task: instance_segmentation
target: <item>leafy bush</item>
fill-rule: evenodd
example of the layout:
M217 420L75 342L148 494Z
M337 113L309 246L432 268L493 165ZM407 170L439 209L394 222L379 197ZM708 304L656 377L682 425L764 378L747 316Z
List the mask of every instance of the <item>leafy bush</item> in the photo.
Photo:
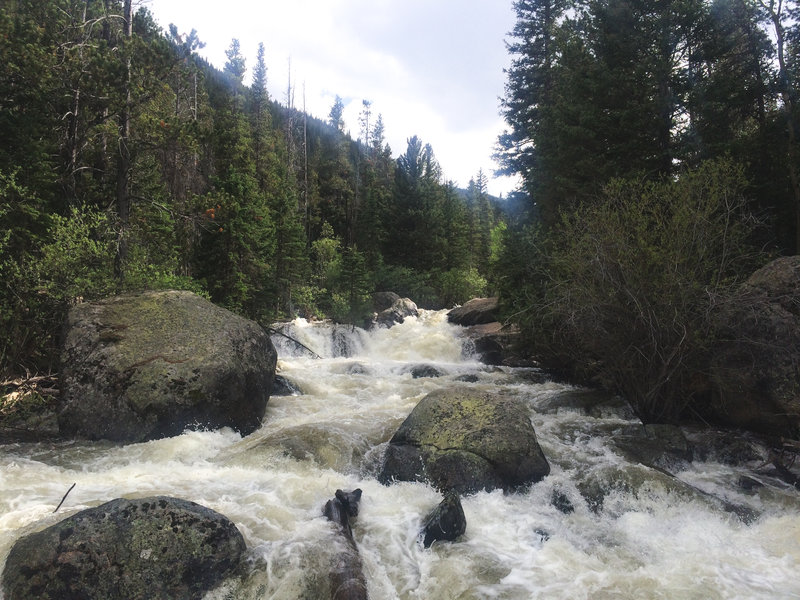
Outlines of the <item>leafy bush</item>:
M748 216L742 191L744 182L741 169L725 161L713 161L670 182L617 181L608 186L600 200L563 215L560 226L545 236L533 232L525 238L529 257L538 255L538 263L526 267L536 288L524 288L515 294L516 310L538 353L556 364L566 365L577 375L623 394L645 422L674 422L702 389L697 380L708 368L714 313L731 298L738 282L766 259L747 242L756 224Z
M452 269L441 274L438 278L437 284L441 300L445 307L449 307L463 303L473 298L485 296L488 286L486 279L482 277L475 267Z

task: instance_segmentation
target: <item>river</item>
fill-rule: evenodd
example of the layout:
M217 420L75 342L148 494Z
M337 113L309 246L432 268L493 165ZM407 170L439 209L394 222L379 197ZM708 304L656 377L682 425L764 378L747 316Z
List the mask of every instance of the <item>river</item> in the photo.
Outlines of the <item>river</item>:
M614 405L590 413L552 402L575 388L545 380L534 370L487 367L470 357L459 328L448 324L444 312L424 312L392 328L368 332L345 327L315 326L298 319L285 330L324 358L314 358L283 337L273 337L279 352L278 372L303 393L270 398L262 428L245 438L232 431L192 431L173 438L124 446L102 443L21 444L4 446L0 455L0 565L17 538L78 511L118 497L175 496L198 502L231 518L248 542L249 575L207 595L207 600L296 599L306 592L315 549L330 542L331 529L320 510L336 489L363 489L360 513L353 525L372 600L449 599L753 599L800 598L800 493L777 481L762 477L763 487L749 491L736 484L747 470L711 460L682 464L675 474L686 488L670 486L663 474L626 461L610 442L615 435L640 426L624 408ZM434 389L457 384L520 396L530 407L533 424L552 473L523 493L482 492L462 499L468 527L461 540L424 549L417 538L422 519L442 498L432 487L418 483L379 484L375 478L387 440L423 396ZM622 481L628 472L645 473L645 484L610 486L600 506L586 501L580 490L598 474L611 474L606 481ZM413 378L413 365L433 365L443 376ZM755 517L742 519L721 501L747 509ZM56 515L53 511L72 483L75 487Z

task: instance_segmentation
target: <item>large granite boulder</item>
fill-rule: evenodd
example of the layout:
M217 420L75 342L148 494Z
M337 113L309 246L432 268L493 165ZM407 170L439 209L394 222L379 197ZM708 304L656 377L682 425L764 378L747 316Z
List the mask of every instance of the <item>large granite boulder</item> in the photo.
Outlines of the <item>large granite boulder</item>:
M188 427L233 428L247 435L260 426L271 390L277 357L268 333L257 324L227 311L192 293L181 291L163 291L115 297L94 303L79 304L69 312L62 355L61 384L63 407L58 419L62 434L81 438L136 442L180 434Z
M410 481L425 481L444 491L453 490L464 493L496 489L513 490L542 479L549 473L550 467L537 442L528 407L520 399L463 388L434 391L423 398L393 436L388 446L379 480L386 485L393 480Z
M773 436L800 438L800 256L779 258L757 271L745 282L735 303L722 313L717 345L712 358L711 377L715 400L712 406L712 417L726 424Z
M465 326L481 325L498 321L497 315L498 305L498 298L476 298L467 302L463 305L455 308L448 312L448 320L453 324Z
M150 600L156 598L169 598L173 600L198 599L237 571L245 550L244 539L233 523L220 514L192 502L168 497L153 497L136 500L117 499L92 509L85 510L43 530L19 539L11 549L3 572L2 587L6 600L70 600Z

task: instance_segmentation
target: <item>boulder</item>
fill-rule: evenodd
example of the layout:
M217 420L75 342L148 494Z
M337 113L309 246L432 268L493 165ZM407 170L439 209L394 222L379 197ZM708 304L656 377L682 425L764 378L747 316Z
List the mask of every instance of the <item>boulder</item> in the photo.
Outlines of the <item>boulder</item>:
M188 427L233 428L246 436L259 427L269 398L276 366L277 355L267 332L257 324L227 311L192 293L181 291L163 291L115 297L94 303L79 304L69 312L63 349L61 374L62 408L58 419L62 434L81 438L136 442L180 434Z
M483 364L496 365L502 365L516 367L530 367L535 366L535 362L518 354L517 349L521 340L518 328L513 325L505 326L498 322L492 322L484 324L472 325L467 327L465 332L471 344L471 351Z
M117 499L92 509L85 510L43 530L19 539L10 550L3 574L2 587L6 600L62 600L79 598L83 600L149 600L155 598L198 599L237 571L245 550L244 539L233 523L220 514L192 502L168 497L152 497L137 500Z
M455 308L448 312L448 320L453 324L465 326L481 325L498 321L497 315L498 305L498 298L476 298L467 302L462 306Z
M460 493L468 493L499 488L507 491L514 490L541 479L549 473L550 467L537 442L528 407L517 398L464 388L437 390L423 398L390 440L379 477L381 483L388 484L393 480L410 481L425 481L444 491L454 490Z
M693 448L683 432L679 427L667 424L648 424L640 426L634 426L614 436L611 441L615 447L628 461L640 463L647 466L673 472L686 469L693 459Z
M379 313L392 307L396 301L402 299L399 295L393 292L375 292L372 296L372 302L374 310Z
M414 302L407 298L398 298L390 307L378 313L374 320L377 325L389 328L396 324L404 323L406 317L415 317L419 315L417 306Z
M444 376L447 373L433 365L425 364L413 364L405 367L402 372L411 374L413 379L426 378L435 378Z
M719 332L711 363L711 379L715 397L710 407L712 419L723 424L778 437L800 438L800 256L778 258L754 273L743 285L735 302L722 312L719 322Z
M445 493L443 500L425 517L421 536L424 548L428 548L436 541L454 541L466 532L466 519L458 493L452 490Z

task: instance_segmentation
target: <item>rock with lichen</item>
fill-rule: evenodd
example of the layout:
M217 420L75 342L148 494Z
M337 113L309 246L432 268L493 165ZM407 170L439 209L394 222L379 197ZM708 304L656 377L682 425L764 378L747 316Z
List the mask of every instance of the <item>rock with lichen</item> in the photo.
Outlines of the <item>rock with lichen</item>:
M388 446L379 480L388 485L392 480L411 481L425 481L444 491L454 490L460 493L469 493L500 488L509 492L540 480L549 473L550 467L537 441L530 417L530 408L519 399L494 393L480 392L465 387L435 391L423 398L393 436Z
M11 549L2 575L2 589L6 600L38 599L49 600L76 598L87 600L141 600L159 598L178 600L198 599L237 572L245 551L244 539L234 524L220 513L191 502L169 497L153 497L135 500L117 499L97 507L82 511L47 528L19 539Z
M61 358L62 408L58 418L61 433L70 437L136 442L181 434L187 428L232 428L247 435L260 426L271 391L277 356L268 333L256 324L187 291L160 291L113 297L99 302L79 304L69 312Z

